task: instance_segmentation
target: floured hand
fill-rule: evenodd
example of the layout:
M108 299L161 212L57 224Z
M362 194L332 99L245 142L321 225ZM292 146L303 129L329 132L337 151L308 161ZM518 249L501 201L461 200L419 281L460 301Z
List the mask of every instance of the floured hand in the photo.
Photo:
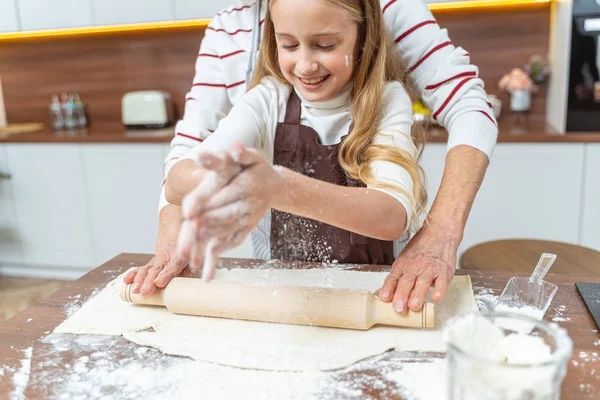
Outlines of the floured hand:
M189 219L182 227L178 248L183 254L191 257L192 269L200 268L200 264L204 259L203 277L210 279L220 252L239 246L266 213L283 190L282 178L274 167L267 163L263 155L256 150L244 148L241 144L236 144L230 154L232 159L220 158L233 161L243 169L225 185L209 193L204 188L204 192L194 190L189 196L195 196L189 200L184 199L184 217ZM230 168L225 168L215 159L203 164L204 168L218 174L226 174L219 181L226 182ZM186 206L187 201L194 206ZM204 252L209 244L208 252ZM195 199L201 197L201 202ZM202 203L201 208L196 205Z

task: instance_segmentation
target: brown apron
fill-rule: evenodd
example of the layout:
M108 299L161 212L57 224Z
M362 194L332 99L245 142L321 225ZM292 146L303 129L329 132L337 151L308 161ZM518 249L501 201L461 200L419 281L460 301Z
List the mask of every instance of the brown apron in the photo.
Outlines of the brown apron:
M393 242L369 238L314 220L272 209L271 224L271 258L276 259L306 261L331 261L336 260L341 263L376 264L391 265L394 261ZM277 125L274 146L274 164L283 166L306 176L342 186L365 187L363 183L349 177L338 162L338 145L321 145L316 130L300 124L301 112L301 102L296 93L292 90L287 106L284 122Z

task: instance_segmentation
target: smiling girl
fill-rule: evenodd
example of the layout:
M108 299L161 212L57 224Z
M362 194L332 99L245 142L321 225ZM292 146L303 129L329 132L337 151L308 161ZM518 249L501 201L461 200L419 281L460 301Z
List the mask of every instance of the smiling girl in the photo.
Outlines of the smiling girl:
M268 6L258 64L250 89L221 122L215 132L194 148L170 170L166 185L167 201L180 205L184 197L206 179L208 173L197 162L202 153L230 151L237 142L262 153L266 161L249 168L270 184L255 200L263 204L268 217L261 221L262 233L253 242L257 258L380 264L393 264L393 242L415 224L426 200L418 160L421 143L412 136L412 103L402 83L404 74L384 26L379 0L270 0ZM222 210L220 216L211 219L213 225L237 224ZM204 229L207 236L211 226L194 227L184 224L184 229ZM248 215L257 222L263 215Z

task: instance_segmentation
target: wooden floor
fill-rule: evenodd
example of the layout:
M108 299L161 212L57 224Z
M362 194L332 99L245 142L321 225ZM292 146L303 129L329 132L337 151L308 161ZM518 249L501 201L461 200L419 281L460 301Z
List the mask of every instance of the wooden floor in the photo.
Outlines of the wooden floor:
M21 278L0 276L0 321L6 320L65 285L68 281L47 280L41 279Z

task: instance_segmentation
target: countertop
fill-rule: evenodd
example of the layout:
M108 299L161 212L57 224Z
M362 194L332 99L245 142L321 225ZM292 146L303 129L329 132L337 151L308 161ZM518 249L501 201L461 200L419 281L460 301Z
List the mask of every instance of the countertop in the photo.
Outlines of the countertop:
M81 129L69 131L52 131L47 126L43 129L35 132L13 134L4 139L0 139L0 143L55 143L60 144L75 143L169 143L173 137L174 127L155 129L126 130L122 125L96 123L86 129Z
M14 134L5 139L0 139L0 143L132 143L169 143L173 136L174 127L152 130L125 130L121 124L103 124L97 121L89 128L84 130L53 132L48 127L37 132ZM561 134L545 124L537 122L511 120L511 117L500 117L498 143L600 143L600 132L574 132L566 134ZM428 143L443 143L447 141L447 133L440 125L430 125L426 127Z
M62 335L59 341L50 341L45 337L83 302L130 266L146 264L152 256L139 254L121 254L33 306L0 325L0 369L0 398L8 398L17 392L25 398L60 398L61 394L67 396L76 387L84 387L102 370L107 376L100 384L105 394L139 395L130 391L141 386L147 390L154 384L165 390L164 379L174 379L179 383L178 377L166 374L155 382L146 375L144 360L155 356L166 362L178 358L157 353L128 342L121 337L103 337ZM600 393L600 360L598 356L600 337L592 319L576 291L574 283L582 281L592 282L598 278L548 274L546 279L560 286L546 319L556 321L560 315L560 325L567 329L575 345L562 388L562 398L571 400L584 399L597 399ZM393 384L381 370L383 363L391 368L403 357L418 357L437 360L442 355L433 353L406 354L390 351L365 367L331 372L332 393L324 393L324 398L340 398L339 388L362 392L361 396L375 399L400 398L389 391ZM458 274L471 274L475 293L499 295L512 273L501 271L489 271L459 270ZM263 263L257 260L223 259L223 267L249 268ZM130 382L122 377L121 368L131 368L133 363L140 368L140 382ZM380 271L390 267L378 266L359 266L359 270ZM323 264L294 263L295 268L315 268ZM269 264L273 268L291 266L283 262ZM118 360L110 363L106 354L110 354ZM211 381L202 384L211 385Z

